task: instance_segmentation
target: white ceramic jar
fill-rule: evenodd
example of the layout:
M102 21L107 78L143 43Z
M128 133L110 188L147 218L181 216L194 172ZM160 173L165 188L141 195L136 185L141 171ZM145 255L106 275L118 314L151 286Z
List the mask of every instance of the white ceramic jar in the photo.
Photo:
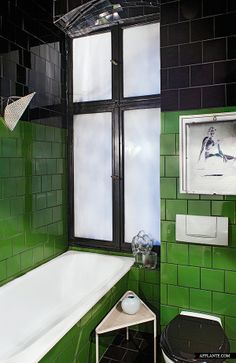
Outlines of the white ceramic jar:
M130 315L137 313L140 308L141 302L140 304L140 299L135 295L131 293L130 293L122 300L121 304L122 310L126 313Z

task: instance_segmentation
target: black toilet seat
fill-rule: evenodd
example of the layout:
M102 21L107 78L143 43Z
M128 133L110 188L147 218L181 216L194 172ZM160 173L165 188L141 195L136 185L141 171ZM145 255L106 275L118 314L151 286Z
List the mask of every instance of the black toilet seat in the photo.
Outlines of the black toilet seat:
M203 362L212 363L221 362L225 359L208 359L196 358L195 353L229 353L230 347L228 339L221 325L216 321L202 318L179 314L168 324L161 334L160 343L161 347L168 358L177 363Z

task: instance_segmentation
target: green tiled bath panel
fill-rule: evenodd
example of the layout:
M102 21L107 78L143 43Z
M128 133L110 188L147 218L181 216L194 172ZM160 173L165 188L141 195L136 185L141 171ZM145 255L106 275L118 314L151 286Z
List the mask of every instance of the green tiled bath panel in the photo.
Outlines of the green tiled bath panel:
M46 354L44 358L40 360L40 363L67 362L90 363L95 362L95 337L94 330L98 324L114 305L127 289L127 275L126 275L88 312L61 340ZM113 339L114 335L110 335L100 338L100 350L101 354L104 352Z
M142 299L152 308L159 312L159 270L148 270L133 268L94 306L55 346L44 356L40 363L68 362L89 363L95 362L95 336L94 331L96 327L103 318L110 310L124 293L126 291L132 287L132 282L137 282L137 292ZM100 344L100 355L104 352L114 338L114 334L107 334L101 336L99 340ZM146 329L144 324L142 330L148 330L153 328L146 323ZM155 294L155 286L157 293Z

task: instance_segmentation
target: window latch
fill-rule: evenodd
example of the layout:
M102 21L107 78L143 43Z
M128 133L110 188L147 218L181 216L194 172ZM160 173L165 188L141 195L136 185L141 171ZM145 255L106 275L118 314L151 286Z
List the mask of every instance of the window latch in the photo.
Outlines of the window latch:
M118 175L111 175L112 180L121 180L122 178Z
M113 65L117 66L118 64L118 62L112 59L110 61Z

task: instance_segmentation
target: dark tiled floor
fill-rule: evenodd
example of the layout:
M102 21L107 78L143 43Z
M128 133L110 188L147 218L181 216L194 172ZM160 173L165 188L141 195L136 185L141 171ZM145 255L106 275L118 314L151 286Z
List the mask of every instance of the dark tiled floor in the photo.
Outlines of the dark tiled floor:
M153 363L153 338L151 334L130 331L130 337L129 341L126 340L125 335L125 330L118 331L118 333L112 344L108 348L100 362L101 363ZM157 341L157 363L163 363L159 346L159 341Z

